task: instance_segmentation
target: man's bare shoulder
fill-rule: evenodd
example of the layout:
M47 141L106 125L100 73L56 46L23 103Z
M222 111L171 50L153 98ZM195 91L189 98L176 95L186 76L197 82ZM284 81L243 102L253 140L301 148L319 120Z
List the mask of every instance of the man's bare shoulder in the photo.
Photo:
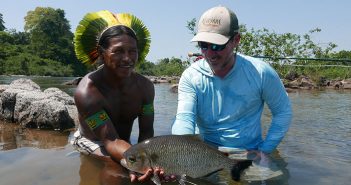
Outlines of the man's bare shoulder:
M136 79L137 79L139 83L151 86L153 86L153 85L152 81L148 78L138 73L135 73L136 77Z
M154 85L151 80L144 76L140 74L136 73L136 76L138 87L144 96L145 101L150 102L148 101L153 101L155 94Z
M95 94L97 90L97 88L94 82L91 78L91 77L93 73L89 73L84 77L83 78L78 85L75 92L74 96L80 95L81 96L87 96L93 94L91 93Z
M74 94L74 98L77 108L83 112L87 113L91 111L96 111L91 109L93 108L91 107L95 107L100 110L102 106L103 108L103 97L97 87L92 78L92 73L90 73L85 76L80 82L76 89L75 93Z
M140 74L136 73L135 74L137 83L140 89L146 90L149 91L154 89L154 85L151 80L144 76Z

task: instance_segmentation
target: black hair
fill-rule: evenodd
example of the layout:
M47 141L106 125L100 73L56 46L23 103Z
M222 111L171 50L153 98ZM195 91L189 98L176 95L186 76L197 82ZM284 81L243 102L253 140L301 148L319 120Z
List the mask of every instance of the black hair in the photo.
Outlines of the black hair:
M138 44L138 40L136 35L134 31L130 28L126 26L122 25L117 25L115 26L109 27L109 28L102 32L102 33L99 38L98 42L98 46L100 46L104 49L106 49L108 48L110 43L109 44L110 39L116 37L116 36L127 35L135 39Z

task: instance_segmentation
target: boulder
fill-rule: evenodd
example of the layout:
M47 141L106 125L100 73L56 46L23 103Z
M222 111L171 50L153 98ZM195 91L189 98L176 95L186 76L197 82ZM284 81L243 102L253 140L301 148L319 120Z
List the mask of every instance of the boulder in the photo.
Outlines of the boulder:
M78 122L76 109L73 98L66 93L57 88L49 88L44 91L41 91L39 85L29 79L19 79L14 81L9 85L6 88L0 95L0 118L4 119L8 121L15 122L27 127L36 128L45 128L62 130L74 127Z
M6 85L0 84L0 93L1 93L7 89L9 85Z
M342 87L344 89L351 89L351 79L345 79L341 81Z
M74 79L63 83L63 85L68 85L77 86L82 79L82 77L78 77Z
M173 76L169 77L165 76L158 77L152 76L146 76L149 80L155 84L162 83L168 83L175 84L179 82L179 78L181 77Z
M309 78L304 76L302 76L290 82L287 82L285 86L286 88L297 89L313 89L317 87L315 83Z
M171 92L174 93L178 93L178 84L173 84L170 89Z

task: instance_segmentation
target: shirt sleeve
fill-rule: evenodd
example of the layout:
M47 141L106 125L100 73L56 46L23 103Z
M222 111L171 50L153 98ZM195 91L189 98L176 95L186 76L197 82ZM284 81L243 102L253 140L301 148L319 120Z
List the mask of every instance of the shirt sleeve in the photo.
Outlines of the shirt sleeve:
M191 134L195 134L196 111L197 99L195 86L192 83L192 79L188 69L182 75L179 82L178 89L178 105L176 117L172 127L172 134L177 135Z
M287 93L277 73L273 69L272 67L268 66L267 73L264 74L262 80L263 86L262 93L262 97L267 104L272 114L272 119L271 124L263 143L260 144L259 149L260 150L267 153L270 153L276 148L283 138L288 130L292 117L292 113L291 104Z

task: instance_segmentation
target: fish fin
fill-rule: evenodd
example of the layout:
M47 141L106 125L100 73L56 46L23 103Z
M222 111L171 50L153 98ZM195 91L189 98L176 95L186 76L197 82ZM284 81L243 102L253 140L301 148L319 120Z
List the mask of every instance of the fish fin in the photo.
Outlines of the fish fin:
M187 182L186 177L186 176L184 173L182 176L181 174L179 181L178 180L179 184L180 185L185 185L185 182Z
M186 185L186 183L193 185L198 185L195 183L191 182L186 179L186 174L182 174L184 175L181 175L179 181L178 179L179 185Z
M198 141L204 142L203 141L203 139L200 134L185 134L187 135L182 135L190 138L193 140Z
M154 173L153 177L151 177L152 182L157 185L161 185L161 181L158 175Z
M237 163L232 167L231 172L232 179L236 181L240 181L241 172L242 172L250 166L252 165L252 160L240 160L242 161L237 161Z
M220 171L224 169L219 169L217 170L216 170L205 175L204 177L208 177L214 174L219 172ZM199 178L201 176L197 177L193 177L195 178Z

